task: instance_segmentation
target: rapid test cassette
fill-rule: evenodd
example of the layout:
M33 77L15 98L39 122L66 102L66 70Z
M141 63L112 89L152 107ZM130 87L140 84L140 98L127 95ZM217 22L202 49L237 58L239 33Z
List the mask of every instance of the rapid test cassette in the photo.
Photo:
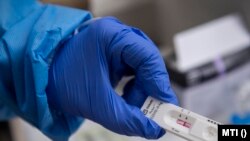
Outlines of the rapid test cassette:
M153 120L163 128L169 132L170 132L178 136L190 141L217 141L218 139L218 125L221 124L217 122L197 114L177 106L169 103L164 103L151 97L148 97L141 109L142 111L145 115Z

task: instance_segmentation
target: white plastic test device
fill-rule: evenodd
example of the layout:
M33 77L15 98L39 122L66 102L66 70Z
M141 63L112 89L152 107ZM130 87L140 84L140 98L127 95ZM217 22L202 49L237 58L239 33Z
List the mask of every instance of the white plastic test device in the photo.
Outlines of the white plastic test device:
M163 128L169 132L170 132L180 137L190 141L217 141L218 139L218 127L219 123L207 118L187 110L169 103L164 103L151 97L148 97L141 109L142 111L145 115L153 120Z

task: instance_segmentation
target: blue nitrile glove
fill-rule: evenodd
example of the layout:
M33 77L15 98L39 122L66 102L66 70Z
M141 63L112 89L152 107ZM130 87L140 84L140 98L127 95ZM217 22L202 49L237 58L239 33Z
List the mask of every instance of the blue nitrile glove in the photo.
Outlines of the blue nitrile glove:
M147 36L139 30L125 25L116 19L109 17L89 21L80 28L80 32L65 43L58 52L50 69L49 74L49 83L47 88L49 104L57 110L75 115L78 115L94 121L102 125L106 128L120 134L131 136L139 136L151 139L156 139L162 136L165 132L162 128L153 121L144 116L139 107L148 95L152 96L163 101L177 104L177 100L175 95L171 88L169 79L164 62L157 48ZM124 97L119 96L114 89L119 80L124 76L129 74L135 74L135 79L128 84L126 88Z

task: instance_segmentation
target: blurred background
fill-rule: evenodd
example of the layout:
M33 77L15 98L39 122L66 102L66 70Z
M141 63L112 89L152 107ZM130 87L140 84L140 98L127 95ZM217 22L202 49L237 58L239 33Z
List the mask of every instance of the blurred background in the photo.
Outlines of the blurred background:
M222 123L229 124L250 124L250 37L249 33L250 21L250 0L206 0L202 1L192 0L111 0L42 0L42 2L64 5L78 8L90 10L95 17L108 16L114 16L118 18L126 24L140 28L150 37L159 48L165 60L170 76L173 87L180 100L180 105L185 108ZM0 122L0 141L50 141L44 135L20 119L16 118L8 122ZM86 121L78 131L71 137L70 141L145 141L144 139L131 137L127 137L115 134L90 121ZM186 141L168 133L158 141L172 140L173 141ZM117 91L121 91L122 86L117 88ZM125 79L120 83L124 84L127 80Z

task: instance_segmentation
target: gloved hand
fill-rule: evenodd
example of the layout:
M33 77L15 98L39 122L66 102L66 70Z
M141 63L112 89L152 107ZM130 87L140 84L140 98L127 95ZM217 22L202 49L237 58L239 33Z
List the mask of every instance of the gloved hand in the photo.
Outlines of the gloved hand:
M151 96L166 102L177 104L177 100L175 95L171 88L169 79L164 62L157 48L147 36L139 30L125 25L116 19L109 17L89 21L85 23L78 34L74 36L64 44L58 52L49 71L48 98L50 106L62 112L67 112L67 113L84 117L100 124L106 128L120 134L131 136L139 136L151 139L156 139L162 136L165 132L162 128L153 121L144 116L139 107L144 101L147 96ZM135 79L129 82L125 88L123 98L115 92L114 88L123 76L135 74Z

